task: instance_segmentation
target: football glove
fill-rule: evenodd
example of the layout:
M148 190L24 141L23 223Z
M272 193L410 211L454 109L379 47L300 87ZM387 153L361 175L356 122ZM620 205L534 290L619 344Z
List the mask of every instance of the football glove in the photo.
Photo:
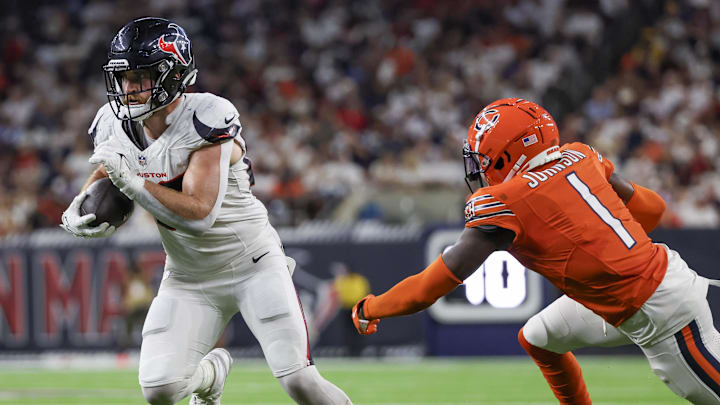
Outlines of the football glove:
M85 198L88 196L87 191L83 191L75 197L71 203L62 215L62 223L60 227L77 237L90 238L106 237L112 235L115 230L115 226L111 226L109 223L105 222L95 227L90 227L88 224L96 219L96 215L92 214L80 215L80 207Z
M364 335L368 335L373 334L377 332L378 328L379 319L371 320L365 319L363 312L363 305L369 300L375 297L373 294L369 294L364 298L357 303L353 307L351 315L354 325L360 334Z
M124 154L117 152L118 148L109 141L106 141L97 146L93 154L88 161L92 164L103 164L109 178L115 186L132 200L143 190L145 180L134 173L131 168L128 160Z

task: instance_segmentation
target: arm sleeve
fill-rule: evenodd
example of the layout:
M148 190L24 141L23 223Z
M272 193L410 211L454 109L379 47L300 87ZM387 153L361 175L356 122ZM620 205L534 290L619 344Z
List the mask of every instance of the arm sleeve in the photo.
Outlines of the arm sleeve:
M640 223L647 234L657 226L661 219L666 207L665 203L661 196L648 188L643 187L631 182L634 189L633 195L626 205L635 220Z
M363 308L363 315L369 320L416 313L430 306L438 299L454 290L462 281L457 278L446 265L440 255L436 260L420 273L409 277L398 283L387 292L366 302Z
M206 217L196 220L189 220L176 214L167 208L146 189L143 187L141 192L133 199L149 212L152 216L165 225L191 234L200 234L208 230L214 223L219 213L222 202L227 189L230 158L232 151L233 142L226 142L221 145L221 157L219 162L220 168L220 180L217 198L211 211Z

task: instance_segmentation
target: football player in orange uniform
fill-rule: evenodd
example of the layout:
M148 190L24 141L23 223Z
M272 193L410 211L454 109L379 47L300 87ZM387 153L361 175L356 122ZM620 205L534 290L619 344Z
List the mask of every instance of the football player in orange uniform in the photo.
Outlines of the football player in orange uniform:
M714 327L706 295L710 281L692 271L676 252L664 245L653 243L646 234L658 224L666 206L655 192L625 180L616 174L612 163L591 147L578 142L559 146L558 130L552 117L540 105L521 99L500 99L484 108L470 127L463 150L468 184L479 183L480 187L467 201L465 209L466 228L456 243L420 273L405 279L380 296L369 295L353 307L352 316L359 333L376 333L380 318L419 312L450 292L475 271L495 250L506 250L527 267L543 275L565 294L528 321L518 334L520 344L536 362L561 404L591 404L579 366L571 351L586 346L613 346L634 343L642 349L655 373L673 392L695 404L720 404L720 335Z

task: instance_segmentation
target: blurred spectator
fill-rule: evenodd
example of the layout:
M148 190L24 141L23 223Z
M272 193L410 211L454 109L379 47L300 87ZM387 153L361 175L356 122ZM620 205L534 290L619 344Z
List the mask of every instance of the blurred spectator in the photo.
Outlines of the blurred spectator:
M343 338L347 347L349 356L360 356L364 347L365 339L357 331L350 316L350 312L356 303L370 293L370 287L368 279L361 274L352 271L345 263L337 262L331 264L330 271L334 278L334 288L337 293L340 303L340 315L342 319L343 329Z
M712 226L713 222L699 222L683 204L719 214L718 192L697 196L688 189L717 183L720 149L717 136L720 109L717 64L720 57L720 3L705 1L649 1L605 0L590 3L562 0L469 1L329 0L325 1L225 0L195 3L184 0L140 3L129 1L94 0L82 2L41 2L37 7L18 2L4 10L0 26L0 168L9 175L0 177L0 236L58 224L57 209L68 204L91 168L87 162L91 148L86 132L96 111L106 100L101 70L108 46L116 30L131 19L154 14L178 21L190 33L198 61L202 61L195 91L211 91L227 97L238 107L256 179L255 194L266 202L275 224L296 225L305 220L331 218L344 199L391 190L462 186L462 164L458 151L469 120L488 102L501 97L524 97L544 104L557 116L563 140L590 142L614 160L619 171L638 183L657 189L669 202L665 226ZM664 10L658 21L643 29L641 38L628 36L651 7ZM612 54L624 55L615 64ZM557 104L557 100L582 100Z
M593 98L585 105L584 114L589 129L586 141L597 146L615 162L616 169L635 181L657 190L668 201L668 209L662 225L676 227L720 227L720 196L717 192L720 157L718 142L720 102L720 83L712 78L717 75L720 47L718 23L720 19L720 2L698 2L670 1L666 3L665 13L655 25L644 30L643 36L633 49L622 58L618 75L595 88Z
M125 313L125 321L126 327L124 339L121 346L126 347L135 347L140 344L141 338L141 332L144 321L155 294L150 281L146 272L142 272L138 266L133 264L128 268L129 272L126 285L123 290L123 302Z

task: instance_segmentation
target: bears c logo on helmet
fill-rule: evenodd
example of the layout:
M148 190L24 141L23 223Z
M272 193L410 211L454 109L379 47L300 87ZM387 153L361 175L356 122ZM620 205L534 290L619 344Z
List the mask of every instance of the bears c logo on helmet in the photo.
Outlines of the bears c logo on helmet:
M495 127L499 121L500 115L497 109L490 109L480 113L476 118L474 127L477 132L476 135L477 141L481 137L483 133L490 129Z

